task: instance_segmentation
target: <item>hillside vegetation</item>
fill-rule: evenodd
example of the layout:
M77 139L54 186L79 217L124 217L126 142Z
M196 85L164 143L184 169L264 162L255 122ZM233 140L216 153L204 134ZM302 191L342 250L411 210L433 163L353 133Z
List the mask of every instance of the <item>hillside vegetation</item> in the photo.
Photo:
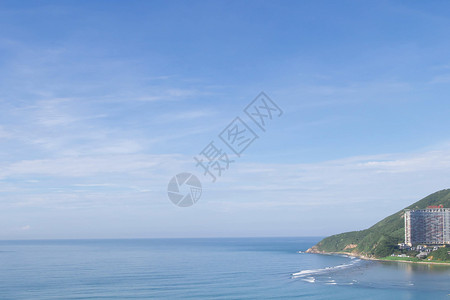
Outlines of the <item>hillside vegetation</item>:
M312 248L310 252L350 252L371 257L385 257L393 253L398 243L404 242L404 236L405 232L403 214L403 210L389 216L367 229L359 231L354 231L335 235L325 238ZM413 204L407 207L409 209L423 209L431 205L438 205L442 204L445 207L450 207L450 188L436 192Z

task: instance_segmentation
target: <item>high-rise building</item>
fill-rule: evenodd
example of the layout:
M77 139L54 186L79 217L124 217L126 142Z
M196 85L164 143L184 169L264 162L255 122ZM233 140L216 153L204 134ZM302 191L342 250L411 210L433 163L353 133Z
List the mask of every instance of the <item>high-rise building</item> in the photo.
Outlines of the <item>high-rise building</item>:
M450 244L450 208L444 208L441 206L434 206L424 209L406 209L404 214L405 228L405 244L411 246L419 244L430 245L437 245Z

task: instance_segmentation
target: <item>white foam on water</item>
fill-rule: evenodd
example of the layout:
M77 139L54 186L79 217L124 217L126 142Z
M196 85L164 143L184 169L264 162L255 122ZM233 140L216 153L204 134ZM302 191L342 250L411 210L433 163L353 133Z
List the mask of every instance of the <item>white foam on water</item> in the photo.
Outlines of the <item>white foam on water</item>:
M307 278L303 278L302 280L310 283L314 283L315 282L315 278L313 277L305 277Z
M323 274L334 271L351 267L355 265L357 263L361 261L360 259L354 259L348 264L344 264L332 267L320 268L322 269L303 270L299 272L295 273L292 274L292 278L307 277L307 276L315 274L315 275L319 274Z

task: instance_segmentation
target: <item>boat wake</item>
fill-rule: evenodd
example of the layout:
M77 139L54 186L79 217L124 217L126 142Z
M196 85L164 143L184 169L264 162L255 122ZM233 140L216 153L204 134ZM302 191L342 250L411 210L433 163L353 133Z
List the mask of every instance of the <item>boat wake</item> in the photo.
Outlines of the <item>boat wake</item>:
M291 274L293 279L300 279L303 281L310 283L319 283L329 285L352 285L358 282L355 280L351 280L348 278L343 277L338 274L339 271L354 267L359 264L362 260L358 258L350 256L343 256L349 259L348 263L338 265L330 267L315 269L308 270L304 270Z
M323 269L303 270L299 272L291 274L293 278L306 277L313 275L315 275L322 274L320 275L327 274L332 273L332 272L352 267L356 264L362 260L359 259L352 259L351 263L339 265L331 267L321 268Z

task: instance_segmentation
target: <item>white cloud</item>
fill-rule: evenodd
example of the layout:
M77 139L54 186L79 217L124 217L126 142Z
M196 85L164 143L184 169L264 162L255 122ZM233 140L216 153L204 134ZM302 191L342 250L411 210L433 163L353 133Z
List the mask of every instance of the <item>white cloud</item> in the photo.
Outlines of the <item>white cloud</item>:
M307 164L251 164L239 162L232 166L233 170L223 175L218 181L227 183L217 185L218 191L213 185L209 192L212 196L214 203L220 202L221 206L232 207L236 209L250 206L259 209L265 206L260 203L266 203L265 207L304 207L322 205L330 206L356 204L362 207L376 203L387 206L391 205L397 209L401 209L424 196L438 190L450 187L450 148L413 153L404 153L354 157L344 159Z
M113 186L113 184L105 183L94 183L90 184L75 184L72 186L81 187L108 187Z
M363 167L363 168L383 173L404 173L423 172L437 170L444 170L450 167L450 152L447 150L437 150L435 151L430 151L422 153L411 154L404 157L395 157L394 155L389 159L374 160L360 163L359 166Z
M188 121L205 117L212 117L217 114L216 113L216 112L210 109L203 109L199 110L190 110L186 111L176 112L165 114L160 115L155 118L154 121L159 122L171 122Z
M0 125L0 139L4 138L8 138L11 137L11 133L5 129L6 128Z
M22 231L27 231L31 229L31 226L30 225L26 225L21 227L18 229Z
M127 97L127 98L132 100L148 102L159 101L170 101L183 100L189 98L203 96L208 95L211 93L195 89L171 88L167 89L163 89L159 91L149 92L148 95L143 95Z
M113 173L119 173L123 174L127 173L159 166L173 162L177 155L108 155L110 156L70 157L51 159L25 160L11 164L0 171L0 176L5 177L19 175L36 175L69 177L76 177L93 176L98 174Z
M429 82L431 84L446 84L450 83L450 74L441 74L443 75L438 75L432 78Z
M305 164L246 163L244 158L237 161L214 184L196 168L190 156L174 155L115 155L29 160L13 163L0 169L1 178L14 178L18 176L28 179L28 185L32 179L44 176L61 180L67 178L73 187L83 188L96 187L102 188L100 192L104 197L115 197L115 190L121 189L121 195L134 195L136 191L155 192L158 197L165 197L164 191L170 177L182 171L197 172L207 192L214 201L248 203L258 206L257 200L272 202L274 206L333 204L371 201L375 198L385 201L396 199L408 199L449 186L450 170L450 148L405 154L393 154L353 157L337 160ZM54 187L61 192L68 192L72 190L63 184L59 189L57 183ZM102 182L98 183L98 178L102 178ZM14 191L20 190L21 184Z

